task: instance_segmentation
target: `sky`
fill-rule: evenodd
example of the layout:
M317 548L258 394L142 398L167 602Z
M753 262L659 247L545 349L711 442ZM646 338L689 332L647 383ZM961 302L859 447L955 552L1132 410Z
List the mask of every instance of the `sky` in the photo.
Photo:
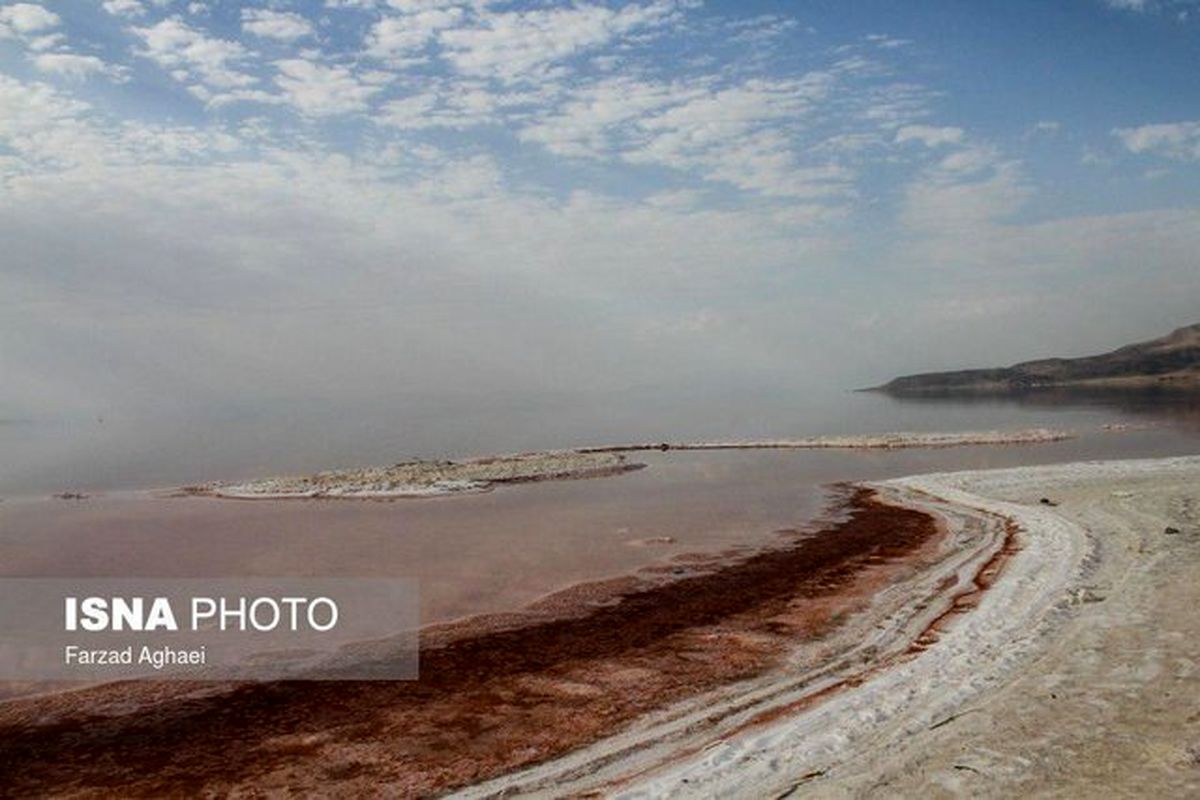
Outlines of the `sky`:
M367 400L419 396L450 414L545 394L615 396L653 388L678 397L764 385L800 396L817 384L847 388L881 382L900 373L1097 352L1200 320L1200 3L1169 0L922 2L648 0L557 2L486 0L310 0L244 3L229 0L79 0L0 3L0 419L116 414L250 413L265 408L314 407L348 412Z

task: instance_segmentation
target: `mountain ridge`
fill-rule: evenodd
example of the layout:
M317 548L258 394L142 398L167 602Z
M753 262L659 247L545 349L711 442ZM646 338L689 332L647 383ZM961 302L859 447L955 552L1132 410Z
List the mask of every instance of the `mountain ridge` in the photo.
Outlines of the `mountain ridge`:
M1165 385L1200 389L1200 323L1179 328L1160 338L1127 345L1102 354L1075 358L1046 358L1022 362L1005 367L921 373L901 376L881 385L864 390L895 394L911 394L957 392L995 392L1016 391L1046 387L1081 386L1142 388Z

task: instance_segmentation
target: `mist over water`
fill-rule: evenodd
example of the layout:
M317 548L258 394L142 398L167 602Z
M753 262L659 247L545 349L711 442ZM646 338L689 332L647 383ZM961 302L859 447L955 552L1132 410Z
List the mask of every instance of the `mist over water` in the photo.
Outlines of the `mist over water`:
M1200 404L1194 396L1122 392L1114 394L1047 392L1012 397L900 399L830 387L798 391L785 386L748 386L690 393L649 386L605 393L572 391L435 396L413 392L376 400L328 404L289 402L257 407L122 414L119 409L100 416L7 421L0 426L0 495L41 494L69 489L91 491L153 487L389 463L415 458L450 458L606 443L757 439L900 431L950 431L1036 427L1068 428L1090 436L1108 422L1146 422L1191 436L1200 431ZM1121 456L1117 435L1108 435L1096 446Z

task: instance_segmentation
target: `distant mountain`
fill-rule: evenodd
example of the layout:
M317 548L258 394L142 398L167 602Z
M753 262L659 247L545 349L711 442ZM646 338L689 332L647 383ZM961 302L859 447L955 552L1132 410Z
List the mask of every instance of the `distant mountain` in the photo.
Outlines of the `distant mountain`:
M1200 388L1200 324L1180 328L1162 338L1126 346L1105 354L1079 358L1054 358L1023 362L1005 368L977 369L919 374L903 376L870 390L899 395L954 392L1000 392L1046 387L1079 386L1144 388L1154 386Z

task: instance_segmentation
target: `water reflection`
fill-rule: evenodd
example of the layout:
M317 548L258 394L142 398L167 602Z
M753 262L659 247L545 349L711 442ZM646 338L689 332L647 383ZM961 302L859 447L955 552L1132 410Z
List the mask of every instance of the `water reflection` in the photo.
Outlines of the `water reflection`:
M1047 387L1010 390L1002 392L928 392L917 395L888 396L890 400L902 405L953 408L999 408L1011 406L1032 411L1055 409L1063 410L1076 409L1111 410L1123 416L1138 417L1200 432L1200 389L1168 386L1146 388L1090 387Z

